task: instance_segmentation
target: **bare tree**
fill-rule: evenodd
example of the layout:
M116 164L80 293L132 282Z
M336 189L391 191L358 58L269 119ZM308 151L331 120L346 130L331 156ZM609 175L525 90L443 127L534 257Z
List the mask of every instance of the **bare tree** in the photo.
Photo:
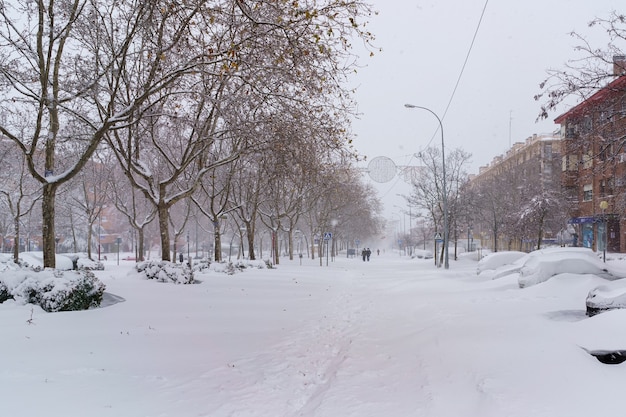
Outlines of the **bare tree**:
M58 187L75 177L89 160L105 136L130 120L137 110L156 92L167 86L204 58L189 54L185 59L172 53L187 42L187 29L195 23L194 19L210 7L203 2L175 6L171 3L126 0L113 2L89 0L35 2L19 0L3 4L0 10L0 38L3 42L0 58L0 109L5 116L0 123L0 133L14 142L25 156L30 173L43 186L43 235L44 267L55 267L55 199ZM140 65L143 69L139 78L134 68ZM137 85L137 89L129 89L128 84Z
M0 196L10 215L10 220L12 224L14 233L13 254L14 263L18 263L20 243L20 231L23 218L30 215L34 208L35 204L39 202L41 197L41 190L25 173L26 169L25 159L22 155L15 158L15 152L9 152L3 154L0 160L3 167L2 174L0 174L0 179L2 183L0 187ZM30 239L29 235L26 239Z
M412 191L407 201L411 207L415 207L426 212L435 228L435 233L440 233L444 237L443 225L444 209L443 204L445 192L448 200L449 229L461 214L463 208L459 202L459 193L466 178L465 167L471 155L460 149L455 149L449 153L445 160L446 168L446 190L443 189L443 167L440 149L435 147L429 147L419 155L423 166L417 177L412 182ZM440 257L442 262L444 254L444 249L442 246ZM449 230L446 235L450 236Z
M589 22L588 27L602 31L608 43L599 47L592 44L588 38L577 32L572 32L571 36L579 43L574 49L579 55L564 64L565 69L549 69L547 78L539 84L541 92L535 95L535 99L541 103L541 110L538 118L543 119L547 118L561 106L569 100L584 101L604 87L615 77L614 65L624 65L619 63L614 63L614 57L624 55L621 45L626 39L626 17L621 13L613 11L606 18L598 17ZM622 66L621 71L625 70Z
M143 261L146 250L146 229L148 225L152 223L156 216L156 206L147 200L142 193L135 188L131 186L126 177L119 173L114 173L110 178L112 183L109 187L109 197L113 202L118 211L127 219L128 223L137 234L135 258L137 262Z

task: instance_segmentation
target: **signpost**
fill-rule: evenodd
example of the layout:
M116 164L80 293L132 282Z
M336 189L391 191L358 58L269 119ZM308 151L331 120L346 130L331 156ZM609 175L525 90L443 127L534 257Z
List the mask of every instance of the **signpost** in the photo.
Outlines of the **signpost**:
M329 242L332 238L332 233L330 232L325 232L323 236L326 246L326 266L328 266L329 252Z

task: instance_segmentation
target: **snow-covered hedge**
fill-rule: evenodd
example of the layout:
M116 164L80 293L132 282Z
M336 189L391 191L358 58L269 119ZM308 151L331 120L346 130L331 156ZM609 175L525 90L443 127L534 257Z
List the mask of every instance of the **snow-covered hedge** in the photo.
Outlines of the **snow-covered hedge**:
M201 260L197 260L193 261L192 267L194 272L202 272L210 268L211 263L212 262L206 259L199 259Z
M162 282L169 282L179 284L190 284L194 283L194 275L192 270L185 264L179 264L167 261L149 260L137 264L136 267L137 271L144 273L147 279L153 279Z
M9 273L5 272L0 280L0 303L13 298L17 303L30 304L37 304L44 310L48 312L84 310L100 305L105 289L105 285L95 277L91 271L64 271L45 269L39 272L24 269Z
M96 260L92 260L85 256L86 257L79 257L78 260L78 269L85 270L96 270L100 271L105 269L104 264L100 261Z
M210 264L210 271L224 273L231 275L249 268L261 269L272 268L270 261L256 260L249 260L241 259L237 260L228 262L214 262Z

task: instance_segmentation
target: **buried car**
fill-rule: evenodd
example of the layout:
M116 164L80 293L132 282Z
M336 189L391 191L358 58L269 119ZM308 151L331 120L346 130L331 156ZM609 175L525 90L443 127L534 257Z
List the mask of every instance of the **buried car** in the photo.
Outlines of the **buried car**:
M518 286L523 288L544 282L557 275L565 273L580 274L592 274L608 280L613 280L626 277L626 271L616 269L600 261L596 254L590 249L584 248L560 248L550 248L534 251L518 259L511 264L503 265L493 271L493 279L499 278L513 274L518 274Z
M626 280L618 280L597 287L590 291L586 300L586 314L591 317L602 312L617 309L622 309L626 308Z

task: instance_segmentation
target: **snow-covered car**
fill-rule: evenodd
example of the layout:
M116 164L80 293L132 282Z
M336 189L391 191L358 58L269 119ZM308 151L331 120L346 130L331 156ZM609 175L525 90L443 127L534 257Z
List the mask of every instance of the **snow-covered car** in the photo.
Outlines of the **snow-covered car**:
M586 312L588 316L593 316L602 312L617 309L622 309L626 308L626 280L618 280L595 288L589 292L586 301Z
M424 250L416 249L413 254L412 256L413 258L422 259L433 259L433 254L432 252L428 250Z
M513 251L502 251L500 252L494 252L490 253L482 258L478 263L477 269L477 273L480 275L482 272L494 270L501 268L506 265L515 265L515 262L527 255L525 252Z
M614 269L608 264L602 262L592 250L586 248L568 247L556 247L537 250L523 256L511 263L503 265L491 271L492 280L513 274L517 274L519 288L523 288L544 282L557 275L566 273L577 274L592 274L610 280L626 277L626 271Z

